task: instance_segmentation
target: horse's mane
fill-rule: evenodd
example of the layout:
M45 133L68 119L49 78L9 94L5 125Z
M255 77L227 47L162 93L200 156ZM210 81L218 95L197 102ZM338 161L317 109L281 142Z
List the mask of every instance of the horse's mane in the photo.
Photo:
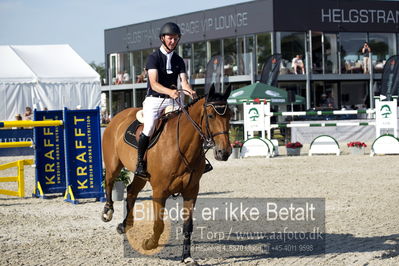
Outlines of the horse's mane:
M203 95L184 105L183 108L187 110L198 102L202 99L208 96L209 95ZM175 117L175 115L180 114L182 112L184 112L180 109L173 111L168 114L167 116L169 119ZM214 100L219 100L219 98L223 98L221 97L223 96L218 93L217 93L211 98Z
M191 102L185 105L184 108L187 109L194 105L196 103L200 100L206 97L208 95L204 95L202 96L197 98ZM218 101L223 99L223 96L221 94L217 93L213 94L211 101Z
M195 99L191 102L185 105L184 108L187 109L194 105L196 103L200 100L206 97L208 95L204 95Z

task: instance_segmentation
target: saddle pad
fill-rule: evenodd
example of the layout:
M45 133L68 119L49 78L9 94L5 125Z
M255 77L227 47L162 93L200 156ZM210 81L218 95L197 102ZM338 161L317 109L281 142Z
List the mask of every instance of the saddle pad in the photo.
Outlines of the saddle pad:
M124 141L129 145L137 149L138 147L138 135L136 138L136 133L138 128L144 125L137 120L134 120L130 126L127 129L124 135ZM153 145L154 146L158 139L163 129L165 122L164 120L161 120L160 124L157 128L153 134L150 139L148 148L146 149L150 149Z

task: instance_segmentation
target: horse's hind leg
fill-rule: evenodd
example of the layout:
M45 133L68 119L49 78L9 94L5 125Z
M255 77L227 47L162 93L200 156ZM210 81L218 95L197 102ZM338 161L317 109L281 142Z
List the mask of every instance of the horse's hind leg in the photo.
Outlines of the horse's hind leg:
M113 210L112 191L114 183L115 180L120 173L121 170L123 166L121 162L116 163L113 168L112 166L106 164L106 172L105 183L106 201L101 218L102 218L102 221L107 222L111 221L113 216L114 208Z
M127 191L126 212L126 216L122 223L119 224L117 228L117 232L120 234L126 233L128 227L129 227L133 226L134 220L133 211L136 199L137 199L138 193L142 190L146 183L146 181L139 177L135 176L132 183L127 187Z

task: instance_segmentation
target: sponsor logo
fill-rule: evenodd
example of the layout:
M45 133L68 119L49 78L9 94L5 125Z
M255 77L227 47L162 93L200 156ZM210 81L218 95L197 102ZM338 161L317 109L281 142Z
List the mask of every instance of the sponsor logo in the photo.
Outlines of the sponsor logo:
M257 109L255 108L251 108L248 113L249 115L249 119L250 117L251 121L256 121L259 117L259 113Z
M380 110L381 112L381 116L383 116L383 118L389 118L389 117L392 113L390 106L385 104L385 105L382 106Z

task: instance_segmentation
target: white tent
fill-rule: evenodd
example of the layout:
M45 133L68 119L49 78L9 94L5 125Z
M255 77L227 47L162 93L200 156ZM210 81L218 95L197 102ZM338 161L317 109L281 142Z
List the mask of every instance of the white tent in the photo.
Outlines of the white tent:
M39 110L43 110L46 106L49 110L61 110L65 107L75 110L78 105L83 109L92 109L97 107L100 103L101 92L100 83L100 76L68 45L39 45L35 46L0 46L0 121L15 120L15 115L24 113L26 106L35 107Z

